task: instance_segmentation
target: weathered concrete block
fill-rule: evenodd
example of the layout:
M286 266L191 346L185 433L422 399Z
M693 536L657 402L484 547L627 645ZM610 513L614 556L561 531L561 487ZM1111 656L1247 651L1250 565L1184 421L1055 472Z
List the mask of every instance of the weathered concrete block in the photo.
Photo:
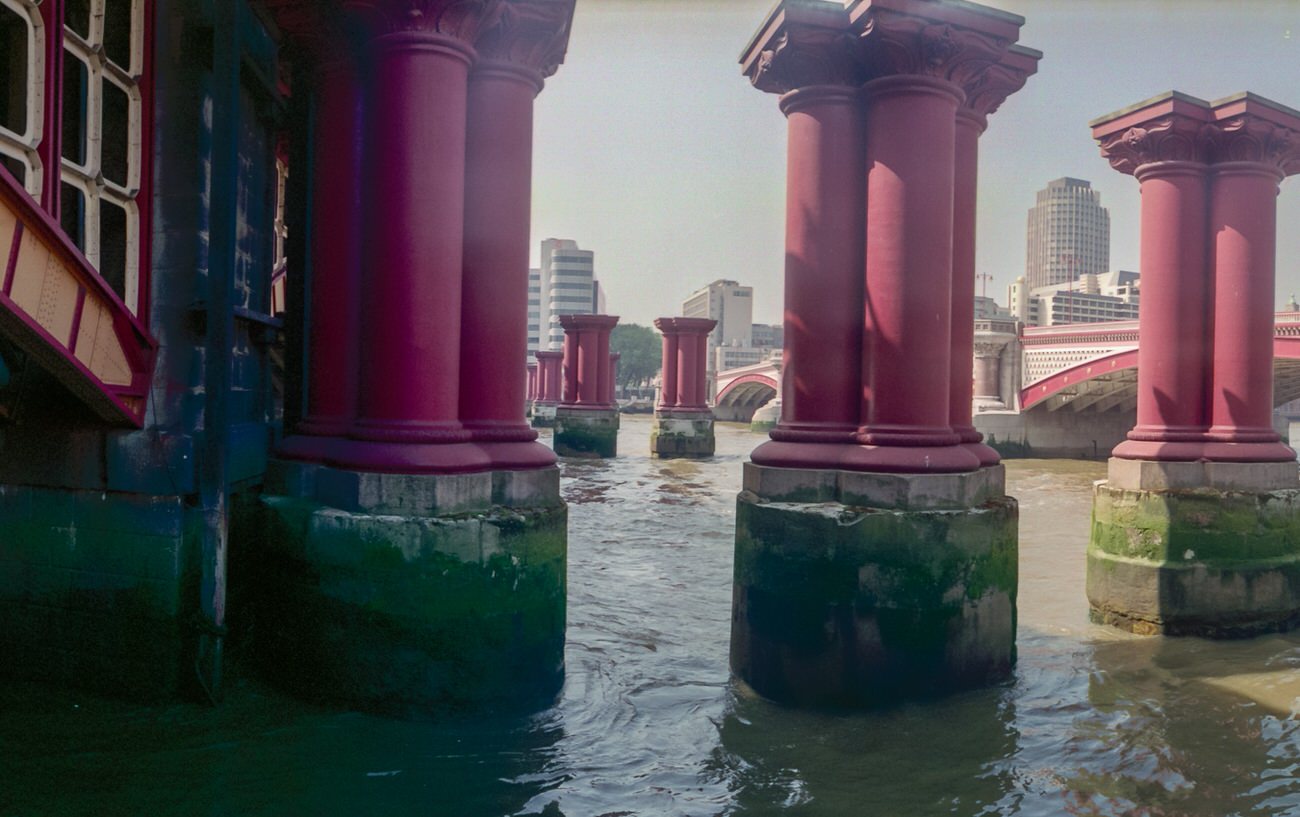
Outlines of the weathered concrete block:
M1094 620L1138 633L1232 637L1289 629L1300 623L1300 489L1260 492L1212 490L1129 490L1104 481L1095 485L1091 535L1088 553L1087 592Z
M278 578L255 602L260 620L271 622L256 645L266 675L301 695L390 712L532 707L552 699L562 682L565 615L566 508L556 494L546 505L528 509L497 507L476 513L444 516L377 514L329 508L302 498L263 497L265 541L258 546L259 556Z
M511 508L553 506L561 503L560 496L560 478L558 466L553 466L546 468L511 471L492 471L492 504Z
M489 508L492 504L493 478L490 472L459 474L422 474L416 475L363 472L332 468L320 468L315 477L315 496L322 504L345 510L368 513L430 516L461 513Z
M984 685L1008 677L1015 660L1018 513L1015 499L1000 496L977 507L957 510L891 510L856 507L834 502L812 503L766 502L747 490L738 497L731 649L731 667L738 677L763 696L782 702L815 706L860 706Z
M663 458L710 457L715 451L714 419L711 413L704 412L678 413L660 410L655 412L650 443L651 455Z
M1263 492L1300 488L1300 467L1294 462L1239 463L1194 461L1176 462L1162 462L1111 457L1108 462L1108 480L1112 487L1133 491L1159 491L1207 489L1235 492Z
M551 428L555 426L556 409L556 405L552 404L542 404L534 403L532 408L531 423L534 428Z
M553 445L556 454L562 456L592 458L605 458L617 456L617 436L621 417L616 409L583 409L561 406L556 410Z
M901 510L927 510L972 508L1005 495L1005 468L1001 464L966 473L940 474L910 474L766 467L747 462L743 466L744 488L764 500L776 502L838 502L846 505Z

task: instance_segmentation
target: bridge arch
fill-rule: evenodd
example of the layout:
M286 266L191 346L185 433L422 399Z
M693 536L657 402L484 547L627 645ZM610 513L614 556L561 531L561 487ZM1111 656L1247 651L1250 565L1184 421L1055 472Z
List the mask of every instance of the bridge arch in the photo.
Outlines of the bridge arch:
M763 374L752 373L738 377L726 384L715 398L714 415L718 420L748 422L756 410L770 401L778 395L779 383L773 378Z

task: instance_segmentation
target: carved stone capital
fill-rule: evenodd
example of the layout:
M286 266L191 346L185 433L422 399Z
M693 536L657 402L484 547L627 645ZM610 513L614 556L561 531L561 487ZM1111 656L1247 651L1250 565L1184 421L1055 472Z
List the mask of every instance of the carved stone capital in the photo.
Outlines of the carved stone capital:
M495 25L502 11L502 0L343 0L342 5L353 22L369 37L379 37L387 34L408 33L438 34L475 44L481 32Z
M966 95L964 108L983 117L993 114L1007 98L1024 87L1029 77L1036 72L1041 53L1030 49L1017 47L1013 45L1000 61L972 74L962 87Z
M1008 343L1008 339L996 340L983 340L977 339L974 345L974 357L983 359L999 357Z
M1247 113L1229 117L1206 128L1206 139L1212 159L1215 163L1234 162L1247 162L1265 165L1276 169L1284 176L1300 172L1300 134L1297 130Z
M842 4L812 0L782 0L741 58L743 72L755 87L765 92L783 94L801 88L826 85L856 88L867 79L856 56L854 37L849 30L848 17Z
M1156 162L1185 162L1206 163L1210 157L1210 126L1200 117L1170 113L1109 134L1098 139L1102 156L1107 159L1113 168L1123 173L1132 174L1141 166Z
M535 71L544 77L553 75L563 61L567 49L576 0L502 0L500 13L494 25L483 30L476 47L482 59L506 62Z
M946 80L964 89L969 85L977 89L989 79L981 79L1003 60L1014 39L1004 34L967 28L949 21L937 21L924 17L887 8L868 7L856 21L860 57L872 77L908 74L927 76Z

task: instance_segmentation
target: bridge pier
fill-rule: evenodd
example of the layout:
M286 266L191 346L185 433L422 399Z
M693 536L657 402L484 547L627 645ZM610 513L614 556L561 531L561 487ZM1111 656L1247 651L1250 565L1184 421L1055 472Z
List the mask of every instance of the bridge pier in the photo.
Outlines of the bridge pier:
M1112 454L1107 481L1097 484L1088 561L1088 597L1095 620L1137 632L1228 637L1288 628L1300 622L1300 485L1294 453L1272 428L1273 294L1277 189L1282 178L1300 170L1300 113L1247 93L1212 103L1172 92L1092 122L1093 134L1115 169L1135 175L1141 186L1142 273L1137 424Z
M536 428L549 428L554 426L556 408L561 397L563 352L557 351L539 351L534 353L538 366L537 396L532 405L532 425Z
M652 455L664 458L713 456L715 449L714 416L706 404L706 369L707 335L718 323L711 319L666 317L655 319L654 323L663 335L662 385L660 403L656 406L650 444Z
M317 117L313 138L327 149L360 160L363 185L311 209L312 246L336 242L335 223L359 229L361 248L350 288L332 289L313 276L312 337L333 330L314 321L337 310L349 291L360 296L351 331L308 346L308 367L314 381L330 375L355 384L336 424L303 423L270 466L263 498L259 567L277 578L256 600L268 626L256 645L266 674L303 695L385 710L528 706L551 698L563 679L566 519L553 452L539 444L524 417L527 278L533 99L562 57L574 3L506 0L514 13L498 16L446 0L422 4L422 15L395 0L349 3L332 27L313 24L290 6L281 21L292 38L330 38L317 53L348 56L365 105L359 126L330 128ZM333 346L357 350L352 371L341 375L316 354ZM310 275L333 268L336 260L318 250Z
M563 398L556 408L555 418L554 451L561 456L601 458L614 457L617 453L617 434L620 423L618 408L613 401L609 344L610 334L618 319L615 315L562 315L560 321L565 331L563 358Z
M734 674L763 696L795 704L854 706L981 685L1007 676L1015 660L1017 505L1005 492L1003 468L970 427L971 317L954 333L953 317L971 315L973 296L975 129L1036 67L1037 52L1007 48L1018 36L1021 18L972 4L956 8L920 2L866 3L848 8L788 2L777 6L742 59L745 72L762 91L780 93L789 128L784 398L781 420L745 466L744 489L738 498L731 659ZM952 384L962 368L965 408L954 408ZM971 275L971 286L953 294L955 275Z

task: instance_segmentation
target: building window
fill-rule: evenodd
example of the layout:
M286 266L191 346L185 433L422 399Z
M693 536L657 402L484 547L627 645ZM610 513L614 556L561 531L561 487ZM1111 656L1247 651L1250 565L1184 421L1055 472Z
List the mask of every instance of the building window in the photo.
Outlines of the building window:
M140 281L145 229L139 199L148 170L144 165L145 23L150 0L66 0L61 6L39 0L0 0L0 163L59 223L66 234L134 314L145 300Z
M39 196L43 179L42 164L37 151L42 139L45 95L45 47L44 26L35 0L0 0L0 164L33 196Z

